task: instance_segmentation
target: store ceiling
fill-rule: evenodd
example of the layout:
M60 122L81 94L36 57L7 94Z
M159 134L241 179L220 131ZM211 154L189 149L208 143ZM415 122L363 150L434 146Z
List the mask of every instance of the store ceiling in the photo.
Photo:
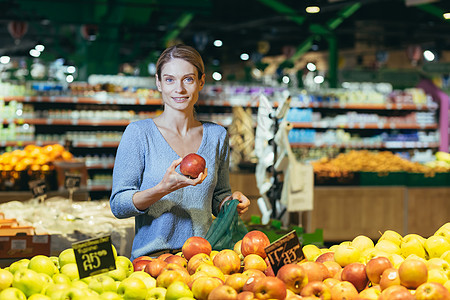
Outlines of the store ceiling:
M434 1L423 5L407 6L404 0L363 0L359 1L343 0L194 0L170 0L0 0L0 55L28 56L28 51L40 40L47 48L43 59L63 57L75 63L91 62L103 65L105 70L113 70L119 63L128 62L135 64L154 60L158 53L174 39L197 47L209 65L216 59L223 64L237 62L241 53L246 52L256 59L261 58L261 52L269 56L292 53L296 51L328 50L327 32L336 38L339 49L353 49L362 43L381 50L402 49L416 44L441 50L450 49L450 20L444 20L440 15L444 12L450 12L450 0ZM15 41L8 30L8 24L12 21L27 21L28 29L21 39ZM96 41L88 41L82 37L80 27L86 24L98 25L98 34ZM306 3L319 3L322 12L313 15L305 14ZM222 48L215 48L212 44L213 39L221 39L224 43Z

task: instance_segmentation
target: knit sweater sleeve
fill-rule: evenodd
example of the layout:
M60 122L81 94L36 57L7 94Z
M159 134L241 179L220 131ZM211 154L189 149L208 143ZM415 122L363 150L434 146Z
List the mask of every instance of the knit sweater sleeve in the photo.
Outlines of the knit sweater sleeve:
M218 215L220 208L220 204L222 200L226 197L232 195L231 191L229 179L229 151L230 153L229 144L229 138L226 130L224 130L225 138L220 140L222 141L219 161L219 164L217 172L218 175L217 180L217 184L214 191L212 203L212 212L214 216Z
M130 123L125 130L123 134L117 150L113 172L113 176L112 193L110 199L111 212L118 218L126 218L135 216L146 213L146 211L141 211L136 208L132 200L133 195L140 190L142 179L142 174L145 163L145 159L143 154L145 151L143 142L144 135L136 124Z

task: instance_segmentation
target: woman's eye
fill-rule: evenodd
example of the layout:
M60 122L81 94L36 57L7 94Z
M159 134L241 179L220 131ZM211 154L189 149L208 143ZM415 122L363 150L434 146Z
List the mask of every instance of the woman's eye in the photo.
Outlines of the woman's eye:
M173 79L169 78L166 78L166 82L170 83L173 82Z

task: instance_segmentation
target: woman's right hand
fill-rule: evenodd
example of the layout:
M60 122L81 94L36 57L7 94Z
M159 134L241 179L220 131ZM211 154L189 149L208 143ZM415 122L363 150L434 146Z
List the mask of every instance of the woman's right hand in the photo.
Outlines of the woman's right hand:
M205 168L204 172L200 173L198 177L193 179L181 174L176 171L177 166L181 164L182 158L179 158L171 163L166 172L161 182L161 184L169 193L184 187L189 186L194 186L203 182L203 181L207 176L207 168Z

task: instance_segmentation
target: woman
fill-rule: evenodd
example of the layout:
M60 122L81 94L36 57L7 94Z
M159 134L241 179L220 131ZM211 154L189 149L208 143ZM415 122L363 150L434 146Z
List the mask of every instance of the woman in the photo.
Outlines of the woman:
M135 217L135 236L130 260L145 255L155 257L163 253L177 253L190 236L205 236L212 222L212 214L217 215L222 204L226 201L234 198L240 200L237 209L240 215L247 211L250 201L239 191L232 193L229 183L229 144L226 130L222 126L209 122L201 122L195 118L194 106L205 83L204 65L200 55L194 48L184 45L177 45L166 49L159 58L156 65L156 85L162 96L164 112L155 118L132 122L125 130L117 151L113 173L113 186L110 201L112 213L119 218ZM197 153L206 159L206 169L196 178L192 179L178 173L179 165L183 157L190 153Z

